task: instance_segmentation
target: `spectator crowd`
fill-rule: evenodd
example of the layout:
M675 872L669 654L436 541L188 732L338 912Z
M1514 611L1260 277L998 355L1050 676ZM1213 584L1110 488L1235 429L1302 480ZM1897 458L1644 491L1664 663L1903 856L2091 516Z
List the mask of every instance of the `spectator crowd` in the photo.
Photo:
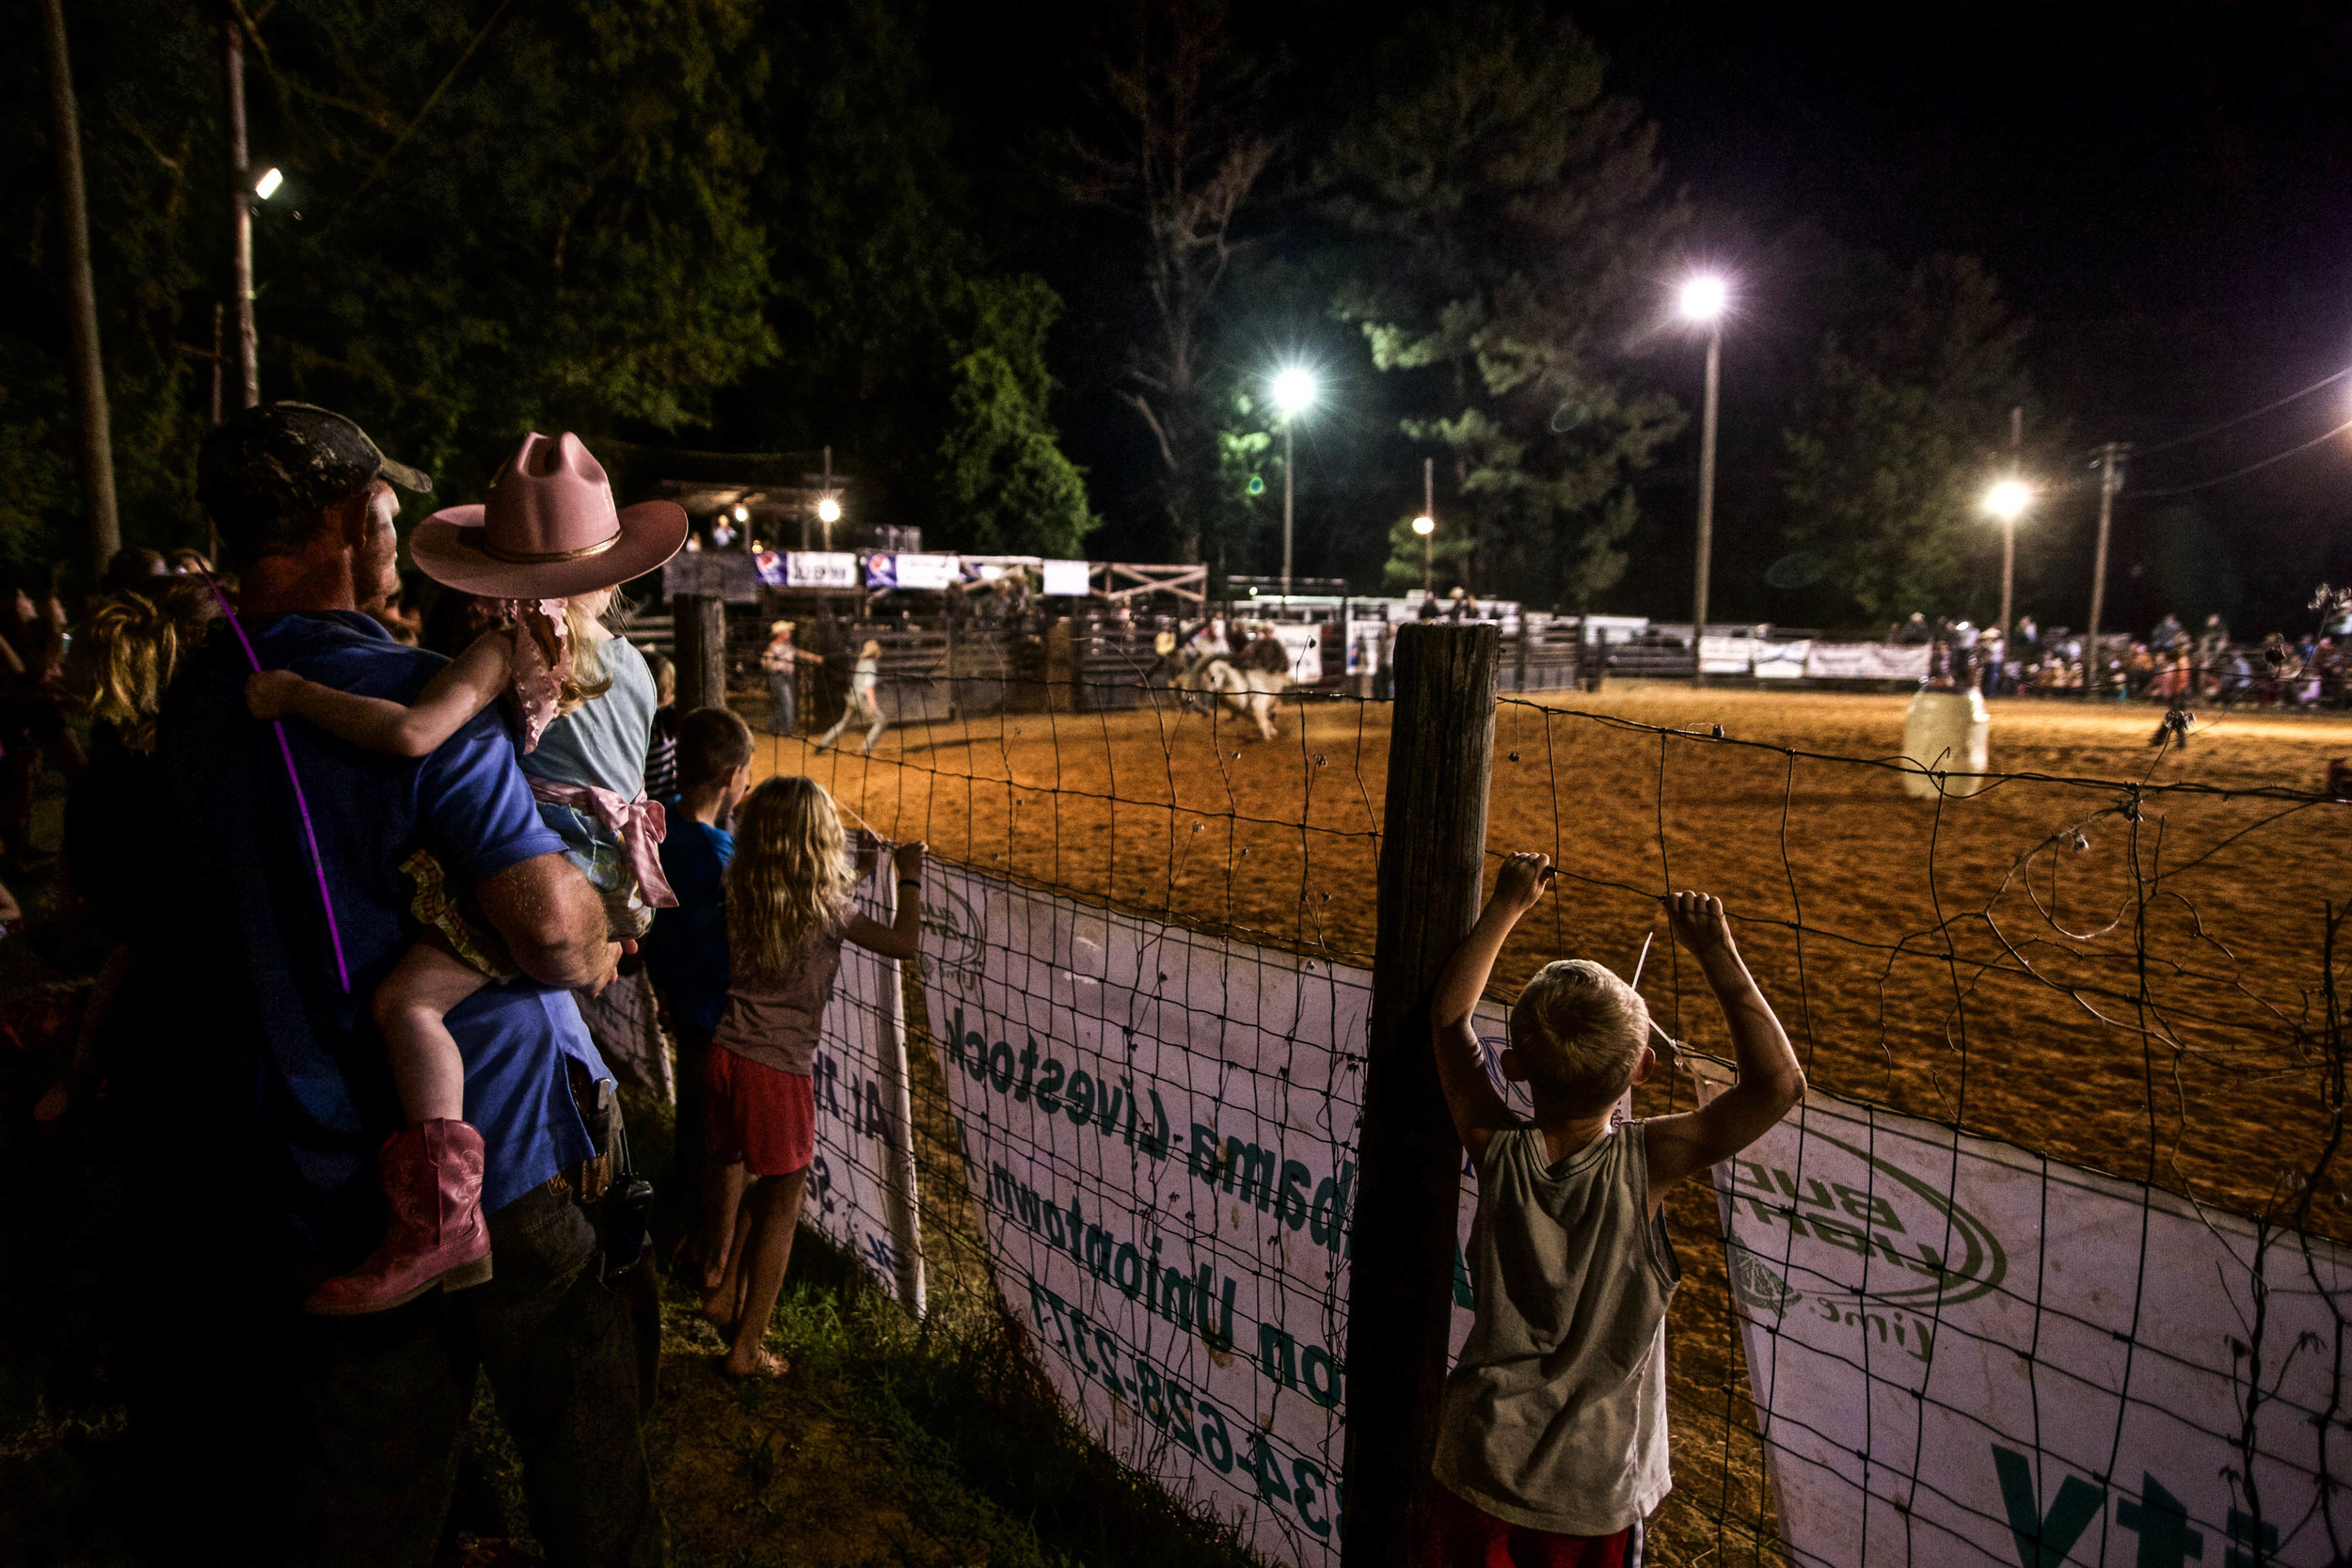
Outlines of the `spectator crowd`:
M2269 708L2341 707L2352 703L2352 641L2332 622L2293 637L2276 630L2255 644L2236 641L2219 614L2210 614L2194 633L2175 615L2167 613L2144 638L2103 631L2093 653L2086 635L2062 627L2042 628L2031 615L2020 617L2007 641L1998 628L1915 614L1889 628L1887 641L1895 645L1931 646L1930 683L1941 687L1975 685L1987 695L2082 694L2089 666L2095 694L2122 702L2148 701L2175 705L2191 701Z
M658 1371L659 1302L648 1259L664 1249L690 1273L727 1346L713 1372L757 1381L787 1370L765 1346L814 1149L811 1057L844 942L914 957L924 848L850 835L821 785L786 775L751 786L752 734L723 706L678 713L667 663L628 642L618 586L656 568L686 541L685 514L664 501L617 508L602 467L575 436L531 436L491 481L485 504L441 508L410 534L413 578L397 572L397 493L433 488L339 414L282 403L242 411L207 437L198 477L219 555L123 550L72 618L56 582L0 600L0 868L56 922L94 928L105 953L85 1002L56 1032L72 1058L33 1111L54 1135L91 1126L128 1198L103 1243L142 1556L312 1563L434 1561L478 1384L485 1379L517 1451L532 1530L551 1563L661 1562L667 1554L643 1431ZM680 1200L659 1209L629 1152L619 1087L675 1098ZM35 775L44 761L66 781L62 853L31 847ZM886 864L898 882L895 925L856 914L854 890ZM656 1017L677 1041L675 1082ZM764 667L790 674L784 638Z

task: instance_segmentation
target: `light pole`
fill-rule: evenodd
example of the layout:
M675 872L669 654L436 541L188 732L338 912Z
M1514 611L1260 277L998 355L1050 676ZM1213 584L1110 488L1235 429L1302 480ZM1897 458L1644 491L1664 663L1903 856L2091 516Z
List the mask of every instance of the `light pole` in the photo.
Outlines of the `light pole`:
M2033 499L2033 490L2015 475L1992 484L1983 501L1985 510L2001 524L2003 546L1999 631L2002 647L2007 648L2012 615L2015 526Z
M1309 370L1294 366L1279 371L1273 379L1272 391L1277 407L1282 417L1285 451L1283 476L1283 533L1281 588L1285 608L1292 593L1294 554L1295 451L1295 428L1297 416L1313 407L1318 392L1316 379Z
M1424 555L1423 588L1425 599L1434 594L1433 557L1433 537L1436 525L1434 515L1434 457L1424 457L1424 507L1422 513L1412 520L1413 531L1422 539Z
M1721 322L1728 304L1728 285L1720 276L1700 273L1685 280L1678 291L1677 305L1682 318L1708 330L1696 527L1696 549L1692 645L1694 685L1703 684L1704 671L1702 649L1708 612L1720 374Z

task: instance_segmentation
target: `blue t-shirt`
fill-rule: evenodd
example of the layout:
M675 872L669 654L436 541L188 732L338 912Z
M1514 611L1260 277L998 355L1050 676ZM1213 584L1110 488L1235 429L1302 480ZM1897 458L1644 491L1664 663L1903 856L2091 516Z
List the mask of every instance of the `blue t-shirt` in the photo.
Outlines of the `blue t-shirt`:
M369 1018L369 997L420 930L407 912L412 888L398 868L418 847L429 847L462 886L564 847L538 815L500 706L492 705L425 759L379 756L292 720L284 727L312 820L351 986L344 993L294 792L273 728L247 716L242 692L249 667L231 628L220 626L173 683L158 727L170 848L185 874L158 876L156 892L171 910L190 1002L192 1043L216 1051L238 1117L257 1135L253 1171L289 1225L294 1247L335 1259L362 1255L381 1233L383 1216L373 1155L404 1122L386 1052ZM568 991L522 980L483 987L446 1018L466 1063L465 1113L487 1144L484 1209L495 1212L594 1152L562 1066L566 1055L607 1077ZM262 662L346 690L409 703L445 660L396 643L366 615L326 612L280 616L252 633Z
M724 899L724 873L734 852L733 834L691 818L678 797L664 802L668 817L667 835L659 849L664 873L678 899L677 907L658 911L644 947L648 974L667 996L676 1025L706 1031L715 1029L724 1010L730 981Z

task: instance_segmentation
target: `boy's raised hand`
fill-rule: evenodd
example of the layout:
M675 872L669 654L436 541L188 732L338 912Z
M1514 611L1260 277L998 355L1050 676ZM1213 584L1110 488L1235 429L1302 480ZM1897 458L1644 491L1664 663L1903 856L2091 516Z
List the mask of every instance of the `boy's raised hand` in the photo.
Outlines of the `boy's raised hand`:
M1557 874L1547 854L1534 852L1517 852L1507 856L1499 874L1491 906L1516 918L1538 903Z
M1714 895L1686 890L1669 896L1662 901L1675 937L1692 955L1703 961L1719 955L1737 953L1723 902Z

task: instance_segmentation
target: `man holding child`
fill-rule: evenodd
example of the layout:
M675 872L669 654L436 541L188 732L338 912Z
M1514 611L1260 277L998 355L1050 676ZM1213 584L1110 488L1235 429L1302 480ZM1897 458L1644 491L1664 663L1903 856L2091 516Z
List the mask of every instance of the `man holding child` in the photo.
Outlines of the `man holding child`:
M286 1539L254 1553L301 1562L429 1562L438 1542L478 1371L485 1371L521 1454L534 1529L553 1563L638 1564L661 1560L662 1531L639 1429L640 1380L625 1300L599 1278L596 1232L582 1206L602 1064L582 1028L569 988L603 986L619 958L600 899L541 820L502 714L487 709L428 756L411 760L363 752L303 723L258 724L246 714L247 658L347 691L410 702L444 661L392 641L364 610L396 593L393 487L429 489L426 476L387 459L351 420L301 404L247 408L213 433L200 454L199 492L242 579L241 627L219 630L176 680L160 720L164 832L182 859L159 891L185 942L173 960L183 995L204 1000L188 1046L219 1063L225 1127L189 1130L235 1141L242 1154L237 1190L214 1196L231 1229L283 1265L248 1306L265 1323L238 1407L215 1413L249 1488L291 1483L293 1497L251 1515L281 1518ZM421 846L434 851L511 951L521 978L485 986L446 1019L466 1060L465 1111L488 1146L483 1198L497 1260L491 1282L359 1318L310 1317L294 1310L309 1285L352 1266L385 1227L372 1157L404 1119L368 999L417 933L400 865Z

